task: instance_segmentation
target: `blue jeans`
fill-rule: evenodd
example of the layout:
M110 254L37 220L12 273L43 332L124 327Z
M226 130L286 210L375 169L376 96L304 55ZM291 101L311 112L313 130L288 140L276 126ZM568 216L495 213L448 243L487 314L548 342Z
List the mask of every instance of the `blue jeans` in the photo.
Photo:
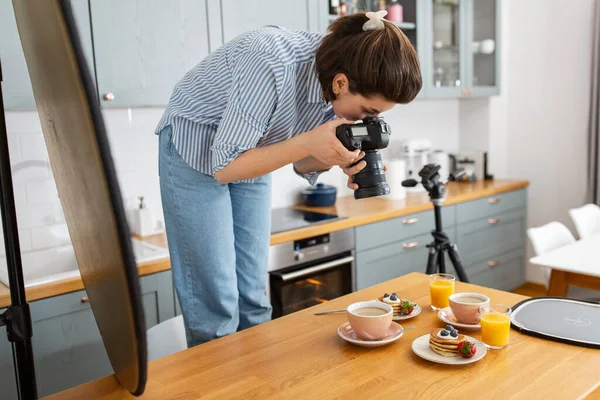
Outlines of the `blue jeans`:
M212 177L195 170L184 161L172 143L172 129L169 125L160 133L159 168L161 194L171 262L175 286L185 323L188 346L191 347L267 321L271 318L271 306L266 294L268 255L269 251L271 206L270 176L259 177L254 183L221 184Z

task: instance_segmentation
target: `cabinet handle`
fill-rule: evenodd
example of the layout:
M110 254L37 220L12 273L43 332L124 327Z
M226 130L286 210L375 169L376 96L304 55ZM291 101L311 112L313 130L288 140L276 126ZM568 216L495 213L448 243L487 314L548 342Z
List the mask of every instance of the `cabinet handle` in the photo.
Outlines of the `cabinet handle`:
M489 224L494 225L499 223L500 221L500 219L498 218L491 218L488 220Z
M502 200L499 198L495 197L493 198L489 198L488 201L489 204L497 204Z
M410 225L418 222L420 220L417 218L412 218L408 219L405 219L401 222L405 225Z
M498 260L491 260L489 261L488 262L488 266L491 267L495 267L499 265L500 263L500 261Z
M403 243L403 248L408 249L417 247L419 244L419 242L414 241L416 242L407 243Z
M469 95L469 90L465 89L463 89L461 93L464 95Z
M103 95L103 99L106 101L113 101L115 97L113 93L110 92Z
M87 297L82 297L80 301L82 304L89 303L89 298Z

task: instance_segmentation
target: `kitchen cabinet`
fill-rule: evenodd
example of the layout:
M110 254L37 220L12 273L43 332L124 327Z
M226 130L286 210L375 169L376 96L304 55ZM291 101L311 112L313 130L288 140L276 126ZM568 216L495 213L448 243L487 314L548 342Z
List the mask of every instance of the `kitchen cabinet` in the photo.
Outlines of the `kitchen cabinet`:
M142 296L142 300L145 316L146 330L159 323L175 316L175 308L172 275L172 271L166 271L161 273L144 276L140 278L140 284Z
M12 4L12 0L0 0L0 59L3 76L2 88L5 110L10 111L36 110L32 87L17 27ZM92 75L94 70L92 42L89 18L88 0L70 0L74 18L78 29L84 54Z
M12 348L11 343L7 340L6 331L6 327L0 327L0 399L7 400L17 400L18 397L15 380L15 372L13 363ZM6 309L0 309L0 314L4 313Z
M522 189L442 208L443 229L457 246L464 269L471 282L488 287L503 290L511 290L525 282L525 256L527 209L526 189ZM412 272L425 272L427 263L427 250L424 246L433 241L430 231L434 228L433 211L421 213L362 226L356 228L356 281L358 290ZM446 256L446 270L454 274L451 262ZM413 224L406 224L416 220Z
M95 56L98 90L103 107L161 106L167 104L174 86L186 73L209 53L208 27L205 2L194 0L91 0L91 17Z
M424 89L428 98L465 98L490 96L499 94L500 56L501 35L500 30L500 0L424 0L427 31L424 73Z
M356 286L358 290L413 272L426 272L428 252L426 245L434 241L431 232L434 228L434 211L428 211L357 227L355 231L356 261L355 266ZM456 242L456 206L442 207L442 218L443 228L452 242ZM446 255L446 264L448 272L453 270L449 259Z
M356 281L357 291L407 274L413 272L417 272L426 273L429 249L425 246L433 241L431 234L427 234L416 237L408 238L400 242L385 245L356 253ZM446 256L446 268L451 274L453 270L448 256ZM445 230L453 242L455 234L454 229Z
M36 301L30 304L34 330L33 344L39 396L46 396L112 373L112 369L107 355L91 308L84 290ZM140 278L143 305L147 329L175 315L171 271L144 276Z

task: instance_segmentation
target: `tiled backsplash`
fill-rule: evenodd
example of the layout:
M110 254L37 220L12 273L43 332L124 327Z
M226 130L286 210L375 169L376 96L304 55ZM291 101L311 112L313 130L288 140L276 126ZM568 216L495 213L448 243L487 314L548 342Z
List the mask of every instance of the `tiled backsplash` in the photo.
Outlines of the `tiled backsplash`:
M70 243L67 228L50 167L40 123L36 112L8 112L7 124L20 238L22 251L39 250ZM103 110L105 121L126 210L130 213L138 203L137 197L142 195L152 211L158 227L162 227L162 213L159 188L157 138L153 133L164 109ZM412 137L426 137L431 139L435 146L455 151L458 147L458 102L454 101L423 101L400 107L384 116L393 128L392 141ZM273 173L272 207L284 207L298 202L298 192L308 184L294 174L291 165ZM320 177L320 181L338 187L339 196L352 194L346 187L346 177L338 167ZM0 245L0 254L4 254L4 246Z

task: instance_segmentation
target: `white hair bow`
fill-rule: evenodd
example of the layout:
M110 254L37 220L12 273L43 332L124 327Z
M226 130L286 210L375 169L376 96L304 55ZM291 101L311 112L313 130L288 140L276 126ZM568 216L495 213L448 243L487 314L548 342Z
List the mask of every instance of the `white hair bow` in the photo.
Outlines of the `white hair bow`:
M375 12L368 12L364 15L370 19L364 23L363 28L364 31L384 29L385 27L384 22L384 18L387 14L387 10L382 10Z

